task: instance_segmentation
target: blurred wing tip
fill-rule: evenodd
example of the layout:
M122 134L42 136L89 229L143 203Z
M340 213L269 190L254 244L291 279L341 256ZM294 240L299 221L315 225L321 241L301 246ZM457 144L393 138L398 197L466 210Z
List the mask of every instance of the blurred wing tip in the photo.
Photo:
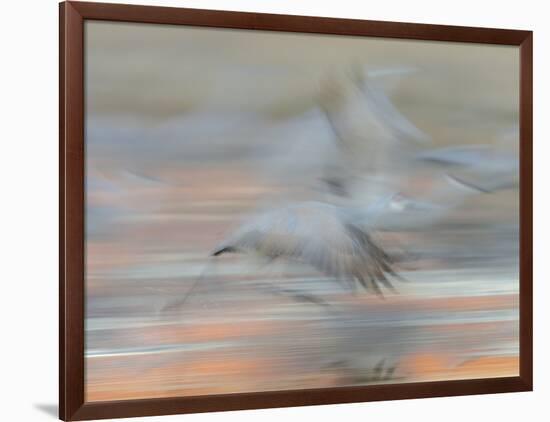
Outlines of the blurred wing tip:
M234 253L238 252L237 248L236 248L232 246L223 246L216 249L212 252L211 252L210 256L214 256L213 257L221 255L225 253Z
M464 189L472 191L479 193L491 193L492 191L472 182L467 181L454 175L446 174L447 179L452 183Z

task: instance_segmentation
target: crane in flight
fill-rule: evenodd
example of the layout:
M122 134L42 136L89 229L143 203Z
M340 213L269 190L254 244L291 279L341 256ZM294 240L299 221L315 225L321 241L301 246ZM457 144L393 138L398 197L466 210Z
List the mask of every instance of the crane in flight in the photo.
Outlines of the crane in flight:
M328 157L320 179L332 196L318 200L291 202L260 212L246 221L217 246L210 255L215 259L226 254L245 254L271 261L282 260L304 264L339 282L354 293L358 287L382 297L385 289L395 292L394 280L404 280L399 274L399 256L388 251L379 240L379 231L430 224L464 201L469 195L492 191L502 187L498 180L492 182L487 189L471 181L454 176L445 169L434 172L432 189L422 197L409 197L400 192L413 172L428 165L459 167L483 173L481 163L485 162L488 153L485 149L472 147L431 150L424 148L430 139L398 110L375 79L356 69L340 78L329 78L321 83L319 110L334 138L340 157ZM499 158L495 174L485 172L482 176L510 174L509 160ZM318 300L308 294L294 293L295 298L314 302ZM195 287L196 282L183 300L177 302L181 305Z

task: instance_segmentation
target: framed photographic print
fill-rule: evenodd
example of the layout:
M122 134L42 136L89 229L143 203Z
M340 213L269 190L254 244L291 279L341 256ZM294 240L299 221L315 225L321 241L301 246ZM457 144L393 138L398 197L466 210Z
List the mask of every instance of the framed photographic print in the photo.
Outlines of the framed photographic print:
M110 4L67 2L60 4L60 418L73 420L522 391L532 390L532 35L530 31L476 28Z

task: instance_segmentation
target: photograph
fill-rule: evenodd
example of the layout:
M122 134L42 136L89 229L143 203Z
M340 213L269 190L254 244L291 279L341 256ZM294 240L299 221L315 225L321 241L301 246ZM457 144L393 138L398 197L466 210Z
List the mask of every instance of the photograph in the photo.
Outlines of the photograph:
M516 45L489 44L112 21L90 19L83 22L84 128L84 391L85 403L135 400L513 377L520 376L520 48Z

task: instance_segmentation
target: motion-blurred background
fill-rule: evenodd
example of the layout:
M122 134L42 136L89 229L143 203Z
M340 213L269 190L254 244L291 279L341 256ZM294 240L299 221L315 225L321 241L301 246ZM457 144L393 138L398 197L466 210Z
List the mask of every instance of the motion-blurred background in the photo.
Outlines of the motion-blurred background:
M517 375L518 371L518 189L507 189L471 197L430 228L411 227L391 234L417 258L405 263L401 274L411 282L397 285L400 293L383 299L371 294L352 295L311 268L283 263L261 266L253 259L235 255L212 263L209 254L229 232L256 211L287 198L307 198L319 194L315 186L325 156L334 153L334 135L310 115L317 105L320 83L324 76L358 64L374 73L388 69L411 69L405 75L389 76L381 82L397 108L430 138L430 147L484 144L517 156L519 60L517 48L443 43L94 22L86 26L86 289L86 355L87 401L109 400L416 381ZM320 296L331 306L323 307L255 289L256 280L297 287ZM207 271L203 284L177 313L161 312L170 299L183 296L197 277ZM424 180L410 176L413 184Z

